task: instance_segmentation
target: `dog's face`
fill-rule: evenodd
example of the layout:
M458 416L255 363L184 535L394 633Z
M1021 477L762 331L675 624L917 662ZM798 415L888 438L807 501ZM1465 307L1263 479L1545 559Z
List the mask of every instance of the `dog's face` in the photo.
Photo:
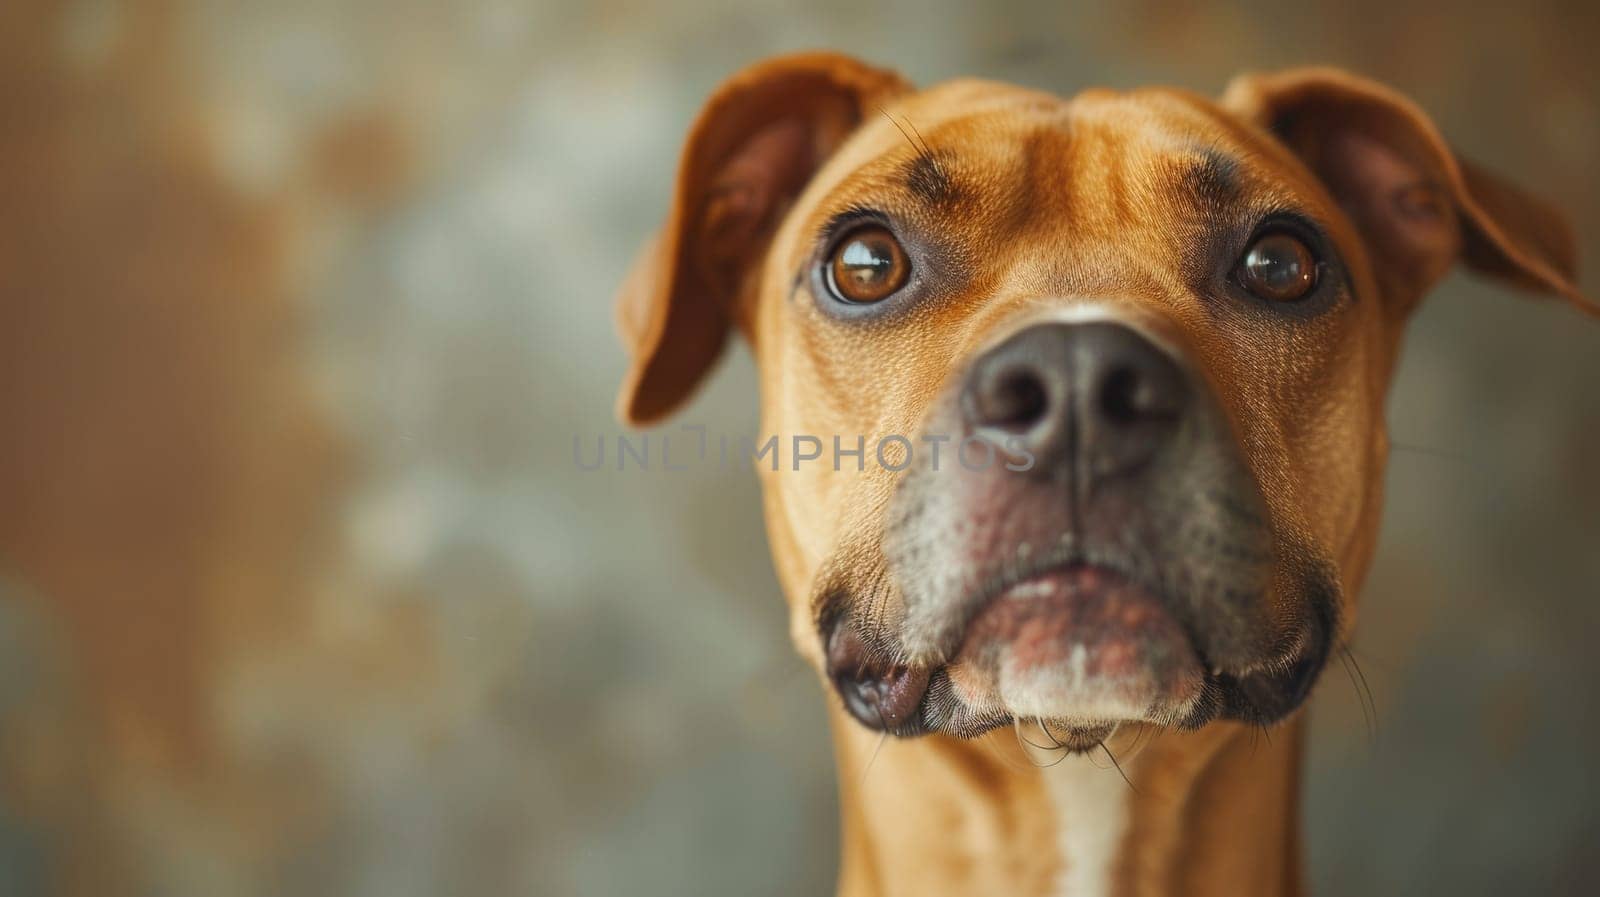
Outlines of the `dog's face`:
M1044 720L1073 747L1093 746L1123 721L1194 727L1219 717L1269 723L1296 709L1354 618L1354 596L1375 544L1386 443L1383 406L1403 323L1418 297L1457 260L1573 300L1570 241L1552 214L1497 181L1460 165L1412 106L1378 87L1326 70L1238 80L1220 104L1178 91L1090 92L1068 99L994 83L961 81L916 93L892 75L834 56L780 59L737 76L714 97L690 138L672 218L624 288L624 324L636 354L622 409L633 420L655 419L681 400L735 326L751 340L762 376L763 434L777 434L777 457L761 459L769 529L801 651L818 663L860 723L899 734L974 734L1018 718Z

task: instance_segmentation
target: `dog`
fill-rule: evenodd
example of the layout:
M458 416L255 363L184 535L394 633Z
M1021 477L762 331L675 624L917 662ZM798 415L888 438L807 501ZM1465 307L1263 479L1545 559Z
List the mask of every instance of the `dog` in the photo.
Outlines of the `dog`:
M1088 90L1070 99L998 83L962 79L919 91L896 74L840 55L812 52L766 60L735 75L712 94L689 132L668 217L619 290L619 328L631 357L618 412L631 425L655 424L682 404L737 330L752 348L759 372L763 432L836 442L834 464L759 464L768 534L796 645L839 699L830 703L843 813L840 895L1260 895L1302 892L1297 791L1304 733L1298 709L1351 632L1377 539L1387 453L1385 402L1406 322L1425 293L1455 264L1596 313L1575 286L1575 242L1560 213L1455 154L1423 112L1395 91L1335 68L1240 75L1217 101L1177 89ZM912 740L861 776L886 734Z

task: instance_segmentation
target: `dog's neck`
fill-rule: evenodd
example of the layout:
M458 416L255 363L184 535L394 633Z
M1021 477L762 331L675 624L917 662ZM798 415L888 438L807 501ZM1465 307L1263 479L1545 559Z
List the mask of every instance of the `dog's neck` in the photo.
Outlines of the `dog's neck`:
M1298 797L1302 723L1297 719L1265 733L1234 724L1214 724L1196 733L1121 732L1110 743L1127 781L1103 751L1063 756L1023 746L1014 732L1002 730L972 742L938 736L885 743L836 712L835 739L840 766L843 852L839 892L842 896L994 894L1083 897L1143 897L1147 895L1282 895L1299 893Z

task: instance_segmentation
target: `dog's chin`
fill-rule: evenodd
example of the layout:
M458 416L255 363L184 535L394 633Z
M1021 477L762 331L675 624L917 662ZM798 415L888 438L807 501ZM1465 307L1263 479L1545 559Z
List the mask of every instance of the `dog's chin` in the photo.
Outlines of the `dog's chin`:
M1099 743L1119 723L1135 721L1169 724L1186 717L1205 692L1205 668L1186 629L1166 610L1158 596L1101 567L1077 566L1035 576L1009 587L983 606L969 622L962 644L946 670L953 695L975 715L1037 721L1053 732L1067 733L1062 746L1085 748Z

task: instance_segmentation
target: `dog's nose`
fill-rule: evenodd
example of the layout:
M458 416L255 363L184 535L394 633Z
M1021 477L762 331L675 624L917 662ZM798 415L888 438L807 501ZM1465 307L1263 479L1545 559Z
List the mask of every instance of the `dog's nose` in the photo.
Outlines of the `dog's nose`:
M1175 434L1189 400L1190 387L1181 367L1162 349L1128 326L1108 322L1039 324L1025 328L979 357L970 369L962 392L962 409L969 435L985 437L998 446L1024 449L1034 456L1033 472L1044 477L1082 464L1085 474L1099 478L1133 471L1152 459Z

